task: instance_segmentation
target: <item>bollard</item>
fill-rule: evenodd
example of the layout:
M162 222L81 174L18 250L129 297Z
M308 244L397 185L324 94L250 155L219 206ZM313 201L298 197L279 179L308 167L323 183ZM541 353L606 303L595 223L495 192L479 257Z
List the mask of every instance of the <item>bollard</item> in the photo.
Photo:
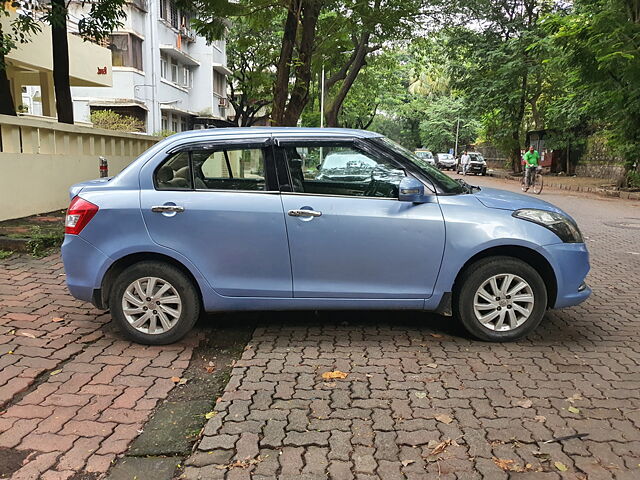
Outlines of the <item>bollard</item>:
M99 156L99 168L100 176L101 178L106 177L108 177L108 162L106 158L102 156Z

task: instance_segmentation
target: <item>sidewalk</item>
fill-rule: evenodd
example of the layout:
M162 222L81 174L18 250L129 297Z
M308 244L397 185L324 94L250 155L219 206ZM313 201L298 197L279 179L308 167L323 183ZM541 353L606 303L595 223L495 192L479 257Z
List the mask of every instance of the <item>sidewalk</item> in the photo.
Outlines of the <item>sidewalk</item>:
M616 190L614 184L611 180L589 177L563 176L548 174L544 175L544 188L552 188L564 190L596 194L602 196L619 198L633 200L640 200L640 192L632 192ZM515 175L510 171L498 169L488 171L489 176L520 182L521 180L521 175Z

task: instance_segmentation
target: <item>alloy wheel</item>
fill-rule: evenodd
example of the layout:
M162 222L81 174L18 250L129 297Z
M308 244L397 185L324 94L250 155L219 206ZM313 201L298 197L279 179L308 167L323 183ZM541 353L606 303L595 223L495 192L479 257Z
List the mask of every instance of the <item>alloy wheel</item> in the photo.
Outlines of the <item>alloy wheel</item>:
M146 334L162 334L173 328L180 318L182 311L182 301L176 289L167 281L157 277L143 277L134 281L125 289L122 299L122 308L125 318L134 329Z
M533 291L528 282L519 276L513 274L503 273L491 277L481 284L474 296L474 313L478 321L486 328L496 331L508 331L516 329L526 322L532 314L535 302Z

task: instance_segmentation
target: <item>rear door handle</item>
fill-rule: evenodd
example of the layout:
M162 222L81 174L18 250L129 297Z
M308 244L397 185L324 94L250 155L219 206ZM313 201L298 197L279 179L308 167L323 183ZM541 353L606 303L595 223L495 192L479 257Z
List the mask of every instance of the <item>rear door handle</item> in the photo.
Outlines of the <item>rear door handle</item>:
M294 217L318 217L322 215L322 212L311 210L301 209L297 209L299 210L290 210L288 211L288 215Z
M183 210L185 210L183 206L173 205L162 205L160 206L152 206L151 209L152 212L156 212L165 213L169 212L180 213L185 211Z

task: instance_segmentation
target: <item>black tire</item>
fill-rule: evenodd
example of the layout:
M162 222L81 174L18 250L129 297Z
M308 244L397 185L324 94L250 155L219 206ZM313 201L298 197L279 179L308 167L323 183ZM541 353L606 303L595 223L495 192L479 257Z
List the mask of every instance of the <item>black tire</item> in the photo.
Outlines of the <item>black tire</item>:
M461 274L462 281L457 285L453 294L453 313L460 321L469 334L479 340L497 342L505 342L519 339L527 335L539 325L545 313L547 305L547 291L544 281L538 272L528 264L516 258L503 256L495 256L480 260L467 267ZM504 331L499 331L488 328L481 323L476 316L474 309L475 295L479 288L492 277L501 274L513 274L524 280L530 287L533 294L534 303L529 317L520 325L510 330Z
M184 337L193 327L200 315L201 304L197 289L190 278L179 269L167 263L156 261L142 261L127 268L117 277L110 291L109 300L110 311L113 319L123 334L129 339L138 343L150 345L163 345L173 343ZM170 284L178 295L182 303L180 315L176 323L165 332L153 334L142 332L132 326L126 318L122 305L122 300L126 290L134 281L145 277L156 277Z

